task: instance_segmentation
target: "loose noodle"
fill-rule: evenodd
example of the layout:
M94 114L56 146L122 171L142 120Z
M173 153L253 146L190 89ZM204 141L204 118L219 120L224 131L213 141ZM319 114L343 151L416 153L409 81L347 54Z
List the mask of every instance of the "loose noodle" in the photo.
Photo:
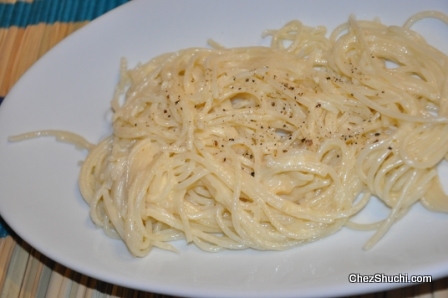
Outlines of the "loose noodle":
M358 21L353 17L333 31L327 39L325 27L308 27L295 19L278 30L268 30L263 35L272 37L271 47L225 48L212 41L213 49L193 48L163 55L129 70L123 60L122 77L111 105L113 110L113 134L94 147L86 141L75 141L91 151L80 169L79 185L82 195L89 205L91 219L111 236L123 239L132 255L143 257L154 247L176 251L169 241L184 239L207 251L215 252L224 249L282 250L325 237L345 227L362 230L377 230L365 248L370 249L417 200L431 210L448 212L448 199L440 185L436 167L448 154L448 56L430 45L418 34L410 29L412 24L423 17L434 17L448 23L448 16L437 12L424 12L410 18L404 27L387 26L377 21ZM366 206L373 195L390 207L390 215L382 221L368 224L355 223L350 219Z

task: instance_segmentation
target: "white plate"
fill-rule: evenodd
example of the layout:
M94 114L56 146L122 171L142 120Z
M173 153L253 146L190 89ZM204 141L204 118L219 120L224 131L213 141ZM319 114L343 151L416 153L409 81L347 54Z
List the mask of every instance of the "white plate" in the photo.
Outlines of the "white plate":
M144 259L133 259L121 242L110 239L90 222L87 207L77 189L78 161L83 160L86 153L76 150L72 146L44 138L18 143L7 143L7 136L38 129L61 129L77 132L95 143L110 132L107 113L112 92L118 77L119 58L128 57L131 66L164 52L192 46L206 46L206 38L212 38L226 46L236 46L266 44L261 38L262 30L281 26L291 19L297 18L309 25L327 25L330 29L347 20L350 13L356 14L358 18L369 19L379 16L384 23L401 25L407 17L421 10L434 9L448 12L448 2L444 0L404 1L332 1L133 1L107 14L65 40L34 65L10 92L0 108L0 213L14 231L42 253L66 266L84 274L112 283L138 289L175 295L198 296L284 297L345 295L382 290L403 285L393 284L349 284L348 273L373 274L432 274L434 279L448 275L448 215L431 213L417 204L371 251L365 252L360 248L373 233L354 232L346 229L324 240L284 252L231 251L215 254L202 252L195 247L179 244L180 254L156 250ZM448 52L448 27L440 22L427 20L417 25L415 29L428 34L429 41ZM371 217L384 213L380 205L373 202L368 208ZM443 175L443 182L448 182L448 175Z

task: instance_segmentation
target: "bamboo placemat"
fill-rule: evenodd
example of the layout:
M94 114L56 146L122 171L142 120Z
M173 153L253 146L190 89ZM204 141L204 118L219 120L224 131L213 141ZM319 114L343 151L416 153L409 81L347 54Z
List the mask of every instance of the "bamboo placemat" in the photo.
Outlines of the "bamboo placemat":
M30 66L57 43L93 19L129 0L0 0L0 103L13 85ZM84 297L88 298L97 297L140 297L167 298L172 296L143 292L121 287L100 281L80 274L54 262L31 247L6 226L5 222L0 218L0 298L29 297ZM411 286L395 290L352 297L376 298L383 297L393 297L448 298L448 277L430 283Z

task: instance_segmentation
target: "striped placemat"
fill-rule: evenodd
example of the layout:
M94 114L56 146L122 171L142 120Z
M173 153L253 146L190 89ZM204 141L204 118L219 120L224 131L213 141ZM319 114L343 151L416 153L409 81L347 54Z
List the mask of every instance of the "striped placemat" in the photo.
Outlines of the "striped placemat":
M93 19L130 0L0 0L0 103L13 85L32 64L56 44L68 35L86 24ZM100 281L80 274L54 262L31 247L10 230L0 216L0 298L32 297L149 297L160 298L169 296L153 293L148 293L121 287ZM412 286L391 291L370 294L355 297L422 297L448 298L448 277L430 283Z
M0 102L12 86L27 69L39 58L61 40L71 33L95 18L124 3L129 0L0 0Z

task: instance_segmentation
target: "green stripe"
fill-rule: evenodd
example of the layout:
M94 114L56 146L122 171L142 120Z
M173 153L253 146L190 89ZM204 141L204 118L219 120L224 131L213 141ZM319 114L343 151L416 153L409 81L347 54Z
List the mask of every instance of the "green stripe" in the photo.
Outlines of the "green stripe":
M14 4L0 4L0 27L6 28L12 26L25 27L29 25L34 25L40 23L45 23L52 24L56 22L76 22L89 21L130 0L35 0L31 3L25 2L17 2Z

